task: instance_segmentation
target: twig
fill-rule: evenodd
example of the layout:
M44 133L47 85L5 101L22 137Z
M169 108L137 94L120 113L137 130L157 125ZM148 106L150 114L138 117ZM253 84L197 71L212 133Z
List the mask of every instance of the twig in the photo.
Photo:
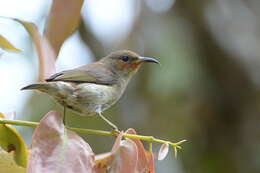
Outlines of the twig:
M158 143L167 143L173 147L177 149L181 149L181 144L187 140L184 140L177 142L176 143L160 139L155 138L152 136L136 135L124 133L123 136L123 137L127 138L140 140L147 141L151 143L157 142ZM90 129L72 128L67 128L75 132L79 133L95 135L110 136L117 136L117 134L113 132L106 131L100 130ZM35 127L40 124L37 122L26 121L18 120L14 120L0 119L0 124L10 124L18 126L24 126Z

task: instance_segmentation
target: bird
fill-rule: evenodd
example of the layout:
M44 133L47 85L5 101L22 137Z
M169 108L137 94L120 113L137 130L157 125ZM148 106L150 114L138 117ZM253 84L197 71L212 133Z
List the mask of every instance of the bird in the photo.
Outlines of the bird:
M69 70L62 71L52 75L43 82L27 85L20 90L37 90L47 94L64 107L63 123L66 124L65 120L66 108L71 110L82 116L87 116L97 115L115 130L118 130L117 126L107 119L102 113L116 103L120 98L124 92L130 80L136 73L144 63L153 63L160 64L160 62L154 58L146 57L141 56L134 52L129 50L118 50L102 58L98 61Z

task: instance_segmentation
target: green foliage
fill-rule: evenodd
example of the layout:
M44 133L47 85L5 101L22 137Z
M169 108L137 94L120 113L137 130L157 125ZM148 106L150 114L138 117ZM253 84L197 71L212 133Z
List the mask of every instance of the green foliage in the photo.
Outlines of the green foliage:
M4 150L0 148L0 172L3 173L24 173L26 172L26 168L23 167L18 165L14 159L14 152L9 152L9 153Z
M12 43L7 40L4 36L0 35L0 48L4 49L4 50L13 52L17 53L21 53L22 51L14 46Z
M13 156L16 163L20 166L24 167L24 169L27 165L28 159L28 150L25 142L21 136L17 131L17 130L9 125L1 124L0 127L0 147L6 151L7 152L12 152L14 153Z

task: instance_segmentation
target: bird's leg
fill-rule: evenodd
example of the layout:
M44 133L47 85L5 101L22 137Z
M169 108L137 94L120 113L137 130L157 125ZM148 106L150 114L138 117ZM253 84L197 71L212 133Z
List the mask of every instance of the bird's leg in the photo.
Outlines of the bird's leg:
M63 123L66 128L66 106L64 106L63 115Z
M112 127L115 132L118 132L118 129L116 125L115 125L102 115L101 113L102 112L98 113L101 119L102 119Z

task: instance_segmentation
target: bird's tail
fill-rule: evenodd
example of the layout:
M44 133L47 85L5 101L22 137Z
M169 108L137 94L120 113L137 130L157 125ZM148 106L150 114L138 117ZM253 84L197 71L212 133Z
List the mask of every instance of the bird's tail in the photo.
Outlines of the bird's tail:
M43 83L39 83L37 84L33 84L26 86L20 89L23 90L36 90L34 89L38 90L43 91L48 89L49 87L47 84Z
M36 90L47 93L48 94L52 96L63 95L65 98L65 95L63 94L70 93L71 89L69 86L68 84L68 86L62 83L54 82L44 82L46 83L42 83L32 84L24 87L20 90ZM65 91L67 92L64 92Z

